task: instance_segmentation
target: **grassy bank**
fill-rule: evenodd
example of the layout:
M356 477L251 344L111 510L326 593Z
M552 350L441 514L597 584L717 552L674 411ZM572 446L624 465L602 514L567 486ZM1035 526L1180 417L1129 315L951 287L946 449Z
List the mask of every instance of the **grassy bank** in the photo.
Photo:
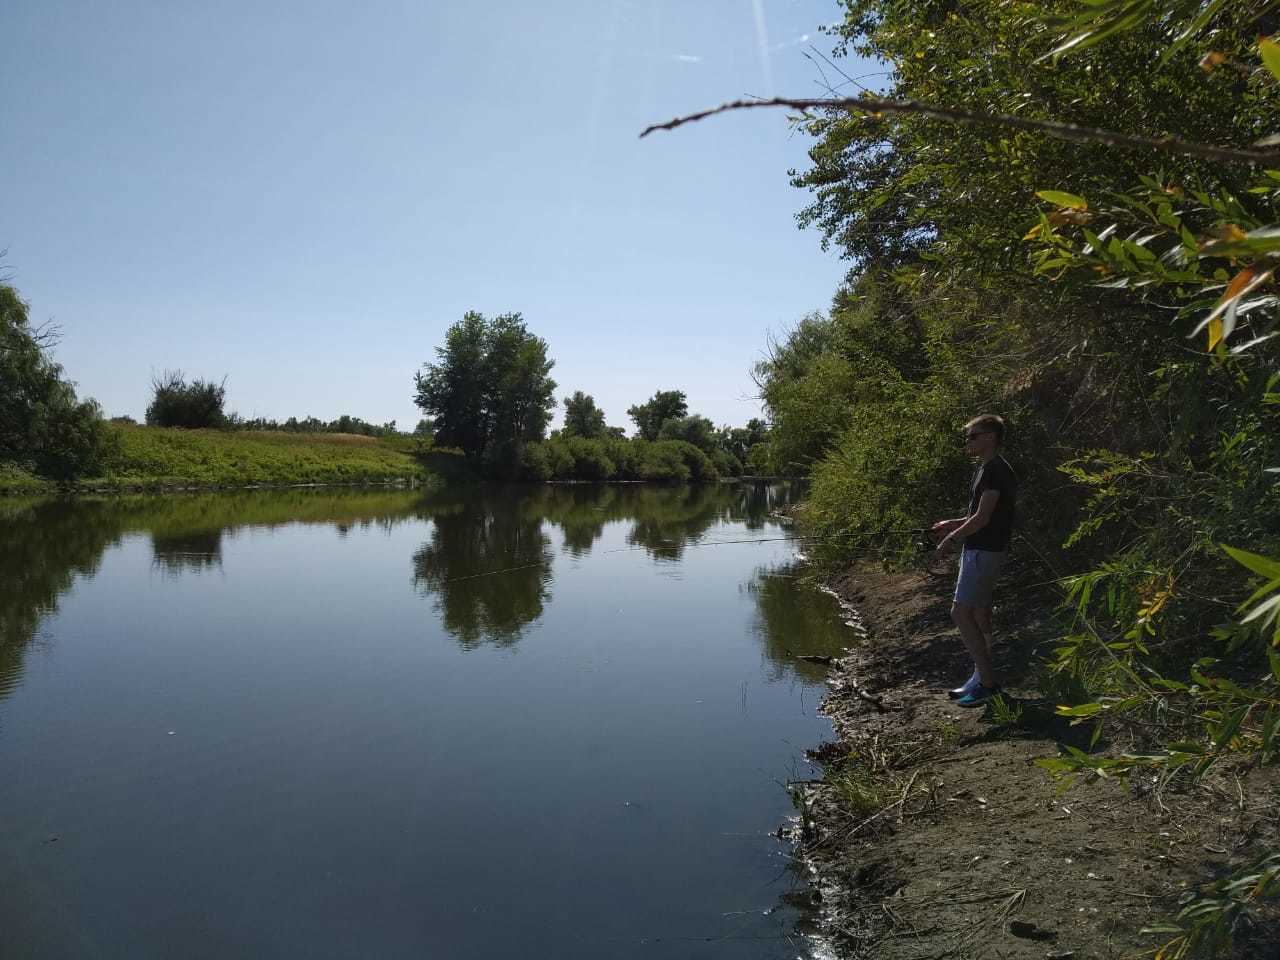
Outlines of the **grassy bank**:
M11 494L43 493L50 488L50 484L15 465L6 463L0 463L0 493Z
M102 475L86 479L77 485L80 490L137 490L188 487L222 488L258 485L410 483L430 483L441 473L431 466L432 455L420 456L413 440L327 433L241 432L172 429L126 425L112 425L113 447ZM0 474L0 490L21 493L47 489L50 485L15 468L5 467ZM436 460L448 455L434 454Z

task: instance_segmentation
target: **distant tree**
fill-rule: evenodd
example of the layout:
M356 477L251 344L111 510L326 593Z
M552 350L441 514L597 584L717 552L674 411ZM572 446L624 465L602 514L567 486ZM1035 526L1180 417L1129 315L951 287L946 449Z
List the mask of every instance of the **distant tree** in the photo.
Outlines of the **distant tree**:
M766 442L768 435L768 425L760 418L753 418L743 427L724 427L719 430L717 439L720 447L745 464L751 449L758 444Z
M563 398L565 413L563 433L568 436L577 436L589 439L603 438L609 435L609 429L606 424L604 413L596 405L593 397L577 390L572 396Z
M188 428L218 428L227 425L227 417L224 411L225 397L225 378L219 383L197 379L187 383L182 370L171 370L152 378L153 398L145 413L146 423L151 426Z
M78 400L72 383L63 378L63 369L49 358L52 334L31 329L27 305L12 286L0 285L0 462L13 462L51 479L66 480L98 470L112 443L96 402Z
M429 418L421 418L418 422L413 432L414 437L431 437L434 433L434 421Z
M518 463L521 444L544 438L554 405L555 382L548 375L555 362L547 358L547 342L528 331L519 313L504 314L490 320L471 310L447 330L444 346L437 348L438 363L427 364L415 377L415 402L434 422L436 444L461 448L468 455Z
M668 420L677 419L687 416L688 410L686 395L683 391L672 390L670 391L657 391L647 402L628 408L627 413L636 424L638 434L642 439L651 440L658 440L663 424Z
M658 439L665 440L681 440L689 443L706 453L710 454L717 446L716 430L712 422L708 418L696 414L667 420L661 426Z

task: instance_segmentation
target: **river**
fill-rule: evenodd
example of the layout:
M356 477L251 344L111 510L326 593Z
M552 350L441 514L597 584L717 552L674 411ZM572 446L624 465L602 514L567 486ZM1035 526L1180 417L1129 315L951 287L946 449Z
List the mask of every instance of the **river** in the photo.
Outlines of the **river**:
M807 956L803 879L773 831L793 813L784 781L813 775L802 753L831 734L818 710L824 670L793 655L839 653L851 638L831 601L788 575L795 545L770 514L791 496L787 486L743 483L684 488L620 485L453 489L442 492L299 490L0 504L0 957L771 958Z

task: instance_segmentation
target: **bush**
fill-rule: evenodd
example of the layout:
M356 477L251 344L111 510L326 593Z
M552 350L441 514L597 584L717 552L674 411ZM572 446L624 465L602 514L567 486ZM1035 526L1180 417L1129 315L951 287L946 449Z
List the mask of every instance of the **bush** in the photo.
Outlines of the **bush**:
M722 476L738 477L743 474L743 465L735 456L726 450L719 448L714 450L711 456L712 461L718 473Z
M689 481L691 476L690 470L676 442L655 442L646 444L642 452L639 467L639 478L646 481L684 483Z
M524 480L542 482L552 479L553 474L551 459L544 443L529 443L523 448L521 456L520 478Z
M602 442L609 458L615 465L614 479L632 481L642 479L641 472L641 446L647 442L640 440L610 439Z
M224 427L228 421L224 412L225 394L225 379L220 383L197 379L187 384L182 371L167 371L161 376L152 378L153 398L146 411L145 419L148 426L174 427L191 429Z
M715 481L719 479L719 474L714 464L708 455L700 449L692 444L684 441L663 441L658 445L663 446L670 444L682 459L689 473L690 479L695 482Z
M617 468L607 454L603 444L597 440L591 440L578 437L569 437L563 441L574 461L573 472L573 479L602 481L613 477Z

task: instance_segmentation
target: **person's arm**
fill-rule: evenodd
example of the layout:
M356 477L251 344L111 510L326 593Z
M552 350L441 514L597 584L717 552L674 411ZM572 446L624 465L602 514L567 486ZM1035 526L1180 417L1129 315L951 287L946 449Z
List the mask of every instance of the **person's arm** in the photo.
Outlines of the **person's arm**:
M962 518L940 520L933 524L931 528L931 532L940 536L945 536L958 527L965 523L968 517L960 517Z
M988 489L982 493L975 513L949 532L939 544L937 549L941 551L947 548L952 540L961 539L979 531L988 525L996 507L1000 494L1000 490Z

